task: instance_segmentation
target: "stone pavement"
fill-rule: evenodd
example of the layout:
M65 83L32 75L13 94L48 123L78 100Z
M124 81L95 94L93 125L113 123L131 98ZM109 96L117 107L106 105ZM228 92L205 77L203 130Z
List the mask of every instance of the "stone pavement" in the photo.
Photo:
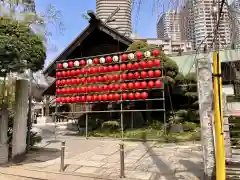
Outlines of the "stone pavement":
M125 148L125 174L127 178L142 180L173 180L178 179L192 180L203 179L203 172L202 153L200 145L191 143L179 145L173 144L157 144L153 142L124 142ZM62 137L61 140L66 140L65 167L64 175L81 176L106 179L119 179L120 169L120 164L119 141L109 140L97 140L91 139L87 140L80 138L66 137ZM29 154L26 160L20 164L12 165L11 168L34 172L46 172L59 174L60 162L60 142L53 142L46 146ZM0 174L4 169L5 168L0 168ZM67 180L71 180L70 176Z

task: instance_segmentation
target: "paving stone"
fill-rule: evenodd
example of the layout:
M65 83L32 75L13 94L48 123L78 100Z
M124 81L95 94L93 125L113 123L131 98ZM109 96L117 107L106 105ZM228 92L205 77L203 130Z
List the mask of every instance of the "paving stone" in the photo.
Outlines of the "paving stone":
M85 167L81 167L74 172L81 173L89 174L93 174L99 169L96 167L89 167L83 166Z
M115 168L120 167L120 164L118 163L113 163L109 162L105 164L101 167L106 168Z
M104 165L105 164L107 163L105 162L98 161L100 162L96 161L92 161L83 160L79 161L76 161L73 163L79 165L83 166L96 167L100 167Z
M93 161L101 161L107 158L107 156L105 155L95 155L89 158L89 159Z
M65 169L65 172L74 172L78 169L82 167L82 166L71 164L69 165L67 165Z
M149 180L152 175L153 174L149 172L135 171L126 171L125 174L126 172L126 177L135 178L135 179L144 180Z

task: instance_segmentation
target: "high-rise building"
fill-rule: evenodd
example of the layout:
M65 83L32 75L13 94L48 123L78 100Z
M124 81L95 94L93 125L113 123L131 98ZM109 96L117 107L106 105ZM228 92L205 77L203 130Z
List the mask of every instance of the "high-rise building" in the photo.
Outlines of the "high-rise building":
M230 9L231 19L233 24L232 25L232 33L233 37L232 39L233 43L239 46L240 42L240 15L239 11L240 7L240 0L233 0L229 2L231 10Z
M213 10L213 0L186 0L186 2L180 13L183 17L181 17L182 22L181 29L186 38L192 41L195 47L195 49L197 49L201 47L207 47L207 49L212 49L213 43L214 33L215 23L214 25ZM230 21L227 7L225 5L223 9L223 14L219 25L218 32L218 38L220 47L225 47L230 45L231 44L231 40Z
M132 32L131 12L131 0L96 0L96 14L103 22L107 20L115 10L119 7L119 9L107 23L109 26L115 29L126 36L130 36Z
M168 38L172 40L181 40L180 22L180 14L178 10L177 11L173 10L174 11L169 11L163 14L160 18L157 24L157 37L160 38Z

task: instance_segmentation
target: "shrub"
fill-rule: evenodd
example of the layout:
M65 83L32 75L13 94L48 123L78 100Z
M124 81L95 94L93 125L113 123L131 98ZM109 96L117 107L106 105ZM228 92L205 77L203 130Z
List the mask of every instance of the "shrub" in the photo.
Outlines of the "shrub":
M184 122L183 125L183 130L186 131L192 131L190 132L197 130L195 129L199 126L195 123L191 122Z
M115 131L119 129L120 127L120 126L119 122L115 121L107 121L103 123L102 124L102 128L106 130L113 131Z
M158 130L162 129L163 123L157 120L153 120L150 126L151 126L152 129L157 129Z

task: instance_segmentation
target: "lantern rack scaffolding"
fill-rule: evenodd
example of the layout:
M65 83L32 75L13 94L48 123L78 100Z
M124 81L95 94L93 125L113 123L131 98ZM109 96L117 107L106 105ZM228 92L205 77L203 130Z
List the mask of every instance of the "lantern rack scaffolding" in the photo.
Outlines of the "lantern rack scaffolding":
M54 116L56 121L56 116L60 116L81 114L85 114L85 129L86 139L88 136L88 122L89 114L100 113L120 113L120 122L122 137L124 136L124 125L123 112L163 112L164 128L164 132L166 132L166 121L165 102L164 83L161 82L164 80L163 73L159 70L163 70L163 66L158 58L160 57L160 52L157 50L153 50L152 52L148 51L144 52L138 51L133 51L100 55L101 56L95 56L58 61L56 68L56 87L57 85L56 94L56 106ZM162 108L150 109L146 107L146 109L123 109L123 104L131 102L144 102L147 104L154 101L162 101ZM58 104L70 104L81 104L85 106L85 110L72 112L58 112ZM91 110L90 106L103 103L110 105L116 104L120 105L120 109L108 110ZM161 91L161 96L157 98L148 98L148 93L153 90ZM116 87L112 86L116 83Z

